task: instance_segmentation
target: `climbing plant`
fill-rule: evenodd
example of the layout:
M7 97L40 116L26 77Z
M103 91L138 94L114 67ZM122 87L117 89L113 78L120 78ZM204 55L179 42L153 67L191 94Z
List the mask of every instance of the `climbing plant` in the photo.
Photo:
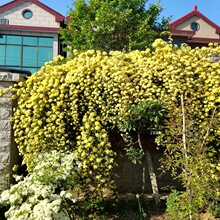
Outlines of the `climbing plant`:
M112 172L115 164L114 159L115 154L111 148L109 137L109 130L116 125L119 119L128 115L127 106L136 105L142 102L150 102L154 100L163 100L168 107L168 111L172 113L179 104L179 97L182 93L191 100L185 104L191 106L194 119L198 123L206 120L219 101L220 73L219 63L212 62L210 58L220 53L220 47L212 44L208 47L192 49L185 45L178 47L158 39L152 44L153 50L147 49L143 51L134 51L127 53L112 51L108 53L92 50L80 53L74 49L73 58L66 62L63 57L59 56L52 61L45 64L40 71L31 76L27 81L21 82L13 88L14 94L13 98L17 99L18 104L14 111L13 119L15 140L30 174L36 165L35 159L38 154L55 150L62 152L72 151L81 165L79 177L77 183L81 189L77 192L88 201L93 201L84 207L91 210L97 208L97 203L103 199L103 193L114 188L114 182L112 178ZM220 131L219 127L212 130L211 135L215 140L219 140ZM164 144L162 137L167 134L158 130L157 144Z

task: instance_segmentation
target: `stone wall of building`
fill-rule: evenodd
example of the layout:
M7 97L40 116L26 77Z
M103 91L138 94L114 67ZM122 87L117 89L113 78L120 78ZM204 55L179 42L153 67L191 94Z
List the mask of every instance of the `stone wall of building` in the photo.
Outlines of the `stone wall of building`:
M13 108L16 103L15 102L11 97L13 93L9 90L10 91L6 93L1 96L0 97L0 189L3 188L8 185L8 183L12 181L12 169L15 164L18 164L19 160L19 156L18 151L16 145L14 141L12 126L11 118L13 115ZM4 90L8 88L18 82L21 81L25 80L26 75L21 73L12 73L9 71L0 69L0 90Z

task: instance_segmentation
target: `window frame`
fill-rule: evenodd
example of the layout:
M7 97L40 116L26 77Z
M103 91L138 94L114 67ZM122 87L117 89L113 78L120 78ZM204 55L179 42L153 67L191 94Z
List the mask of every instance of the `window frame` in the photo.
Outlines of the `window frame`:
M27 19L27 20L32 18L33 17L33 13L32 10L28 9L24 9L22 12L22 14L23 18ZM25 14L26 13L30 13L31 14L30 17L26 17Z
M0 46L1 46L5 47L4 56L1 61L2 61L0 65L2 66L8 66L17 68L28 69L36 69L36 71L40 70L44 63L49 61L53 59L53 50L54 50L53 46L54 38L52 37L37 36L23 35L19 35L1 34L0 36L3 38L2 42L0 42ZM8 60L7 51L7 47L9 48L10 46L19 47L18 50L21 50L18 52L20 55L20 59L19 64L18 66L18 62L15 64L9 62L8 65L7 64ZM30 59L30 63L34 64L35 63L37 65L24 65L27 64L27 63L25 59L24 60L25 56L24 52L25 48L36 48L36 52L37 56L34 60L33 63ZM46 49L48 49L48 59L41 59L40 54L40 52L41 48ZM44 38L48 40L48 45L43 44L45 43L40 44L40 39L44 39ZM13 37L18 38L16 37L21 37L21 41L16 41L16 39L13 43ZM31 38L35 40L31 43ZM8 43L8 39L9 37L10 41ZM43 57L44 58L47 56Z

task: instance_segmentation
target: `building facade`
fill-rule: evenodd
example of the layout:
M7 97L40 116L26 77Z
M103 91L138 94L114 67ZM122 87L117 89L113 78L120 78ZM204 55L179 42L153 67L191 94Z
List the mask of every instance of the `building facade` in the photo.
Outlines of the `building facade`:
M198 46L199 47L206 46L210 43L220 43L220 27L209 19L199 11L197 6L194 6L193 10L187 14L173 22L168 26L169 31L170 29L172 40L173 38L173 43L179 45L183 43L186 43L193 48Z
M62 47L59 38L59 30L64 24L65 17L37 0L15 0L1 6L0 7L0 66L3 66L25 69L29 70L33 73L39 70L44 64L46 62L51 60L59 54L62 54Z

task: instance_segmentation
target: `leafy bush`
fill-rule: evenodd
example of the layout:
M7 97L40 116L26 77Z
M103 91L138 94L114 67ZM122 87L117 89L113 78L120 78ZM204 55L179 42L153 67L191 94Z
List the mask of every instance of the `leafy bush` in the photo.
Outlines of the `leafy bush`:
M219 129L219 119L218 112L215 110L219 107L217 105L210 116L203 120L197 121L193 111L188 102L184 103L182 98L182 102L180 107L175 109L167 123L167 130L164 139L167 147L165 153L164 168L171 170L173 177L181 181L182 185L186 190L184 193L179 193L175 191L168 197L167 204L167 210L171 218L186 219L190 217L193 219L197 217L200 212L208 212L207 208L210 204L210 202L215 202L219 200L220 191L219 190L219 163L217 151L215 149L213 144L218 144L217 140L213 141L214 137L211 131Z

